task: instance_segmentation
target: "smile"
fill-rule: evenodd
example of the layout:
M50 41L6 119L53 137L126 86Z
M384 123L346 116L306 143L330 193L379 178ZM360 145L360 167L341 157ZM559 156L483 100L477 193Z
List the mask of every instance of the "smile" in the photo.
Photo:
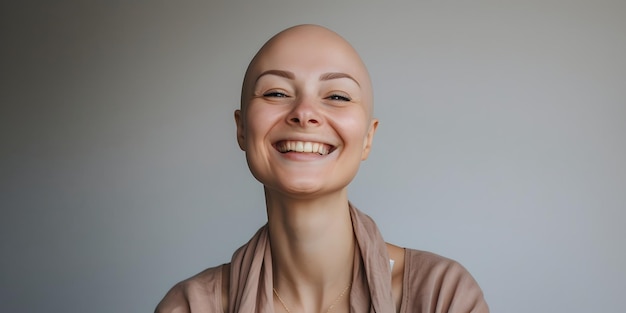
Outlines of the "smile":
M282 153L292 152L311 153L316 153L320 155L326 155L331 152L332 146L327 144L316 142L299 141L283 140L285 141L280 141L275 144L277 150Z

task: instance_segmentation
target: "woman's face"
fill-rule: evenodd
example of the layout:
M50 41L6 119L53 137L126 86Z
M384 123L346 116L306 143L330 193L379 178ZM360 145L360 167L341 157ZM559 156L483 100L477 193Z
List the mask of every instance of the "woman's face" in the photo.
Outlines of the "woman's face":
M367 158L377 123L371 116L372 97L369 77L359 57L343 39L325 29L305 27L280 34L262 49L253 62L246 78L242 99L242 111L235 111L239 146L246 152L248 164L253 175L269 189L294 197L313 197L343 190L355 176L361 161Z

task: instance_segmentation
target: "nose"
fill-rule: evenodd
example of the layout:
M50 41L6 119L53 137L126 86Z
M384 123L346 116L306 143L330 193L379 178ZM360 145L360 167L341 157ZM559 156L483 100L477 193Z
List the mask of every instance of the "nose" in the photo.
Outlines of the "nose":
M289 113L287 117L287 122L292 125L296 126L305 127L316 126L320 125L322 120L317 108L314 100L310 98L304 98L294 103L293 109Z

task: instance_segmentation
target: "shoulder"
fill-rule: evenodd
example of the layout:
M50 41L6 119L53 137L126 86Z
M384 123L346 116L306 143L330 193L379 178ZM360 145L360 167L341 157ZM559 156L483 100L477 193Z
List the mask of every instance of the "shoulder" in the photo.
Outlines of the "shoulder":
M411 267L411 273L414 275L440 275L448 273L454 273L460 275L469 274L461 264L456 261L431 252L407 248L405 248L406 254L405 260L407 267Z
M429 252L411 249L406 249L404 281L404 291L408 297L404 297L404 301L412 311L421 307L426 312L489 312L481 289L469 272L457 261Z
M223 312L223 307L222 290L228 287L224 285L229 281L221 278L228 275L230 264L225 264L218 266L209 268L185 280L178 283L170 289L155 309L155 313L177 313L200 312Z

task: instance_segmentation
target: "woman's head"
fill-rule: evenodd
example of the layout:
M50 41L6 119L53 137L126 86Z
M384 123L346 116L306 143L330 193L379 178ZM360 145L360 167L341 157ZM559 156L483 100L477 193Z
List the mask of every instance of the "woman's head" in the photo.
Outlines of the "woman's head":
M348 42L337 34L323 27L314 25L300 25L285 30L272 37L259 51L250 63L244 79L241 98L241 109L235 112L238 144L244 150L252 174L269 189L297 197L314 197L344 189L355 176L361 161L367 158L378 121L372 118L373 100L371 82L368 72L358 54Z

